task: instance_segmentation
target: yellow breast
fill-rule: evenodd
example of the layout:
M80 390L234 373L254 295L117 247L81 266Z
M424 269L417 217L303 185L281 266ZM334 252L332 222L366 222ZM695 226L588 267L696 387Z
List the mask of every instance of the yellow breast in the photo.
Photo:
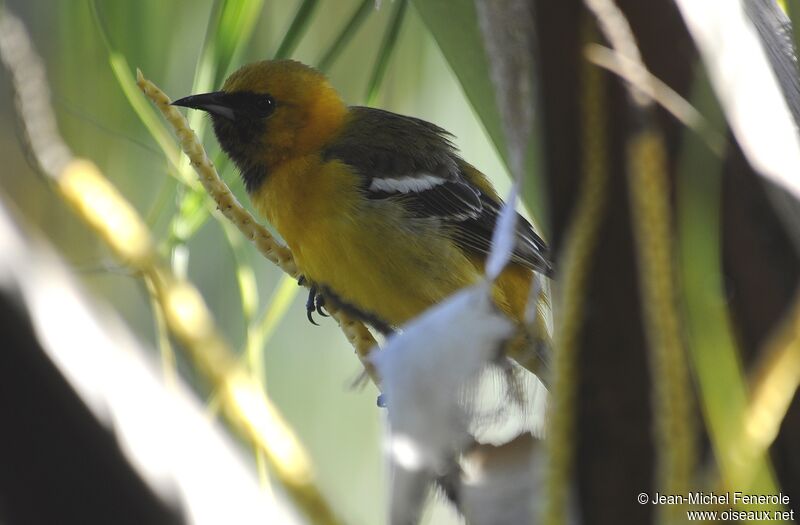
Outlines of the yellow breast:
M339 161L325 162L315 155L290 160L270 174L265 182L252 196L255 206L273 224L292 250L302 274L313 282L327 287L348 303L392 325L401 325L461 287L474 283L480 278L480 270L444 235L435 219L408 219L399 205L387 200L371 200L364 197L359 191L360 177Z

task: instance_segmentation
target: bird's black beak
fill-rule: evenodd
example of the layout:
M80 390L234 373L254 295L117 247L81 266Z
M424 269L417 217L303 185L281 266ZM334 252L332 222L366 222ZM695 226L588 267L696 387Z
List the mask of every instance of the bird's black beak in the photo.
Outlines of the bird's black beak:
M230 103L230 95L222 91L208 93L188 96L172 102L172 105L179 106L206 111L211 114L221 116L232 121L235 120L235 112Z

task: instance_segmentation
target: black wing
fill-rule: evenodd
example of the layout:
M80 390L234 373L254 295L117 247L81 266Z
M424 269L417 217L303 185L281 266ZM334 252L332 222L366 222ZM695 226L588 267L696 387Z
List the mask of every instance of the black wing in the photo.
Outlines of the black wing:
M464 250L486 256L490 252L492 233L502 204L496 196L488 194L471 180L470 166L461 159L450 140L450 134L441 128L422 120L372 108L351 107L351 123L323 153L325 159L338 159L354 168L363 178L362 190L369 199L391 199L402 204L411 215L418 217L437 218L450 227L457 243ZM545 244L525 219L518 215L517 228L517 244L512 255L513 262L549 275L553 272Z
M481 192L482 211L477 218L469 218L460 222L454 230L455 240L461 247L487 256L491 248L491 242L494 228L502 207L502 203L491 196ZM546 243L541 239L527 220L517 213L516 230L516 243L511 257L511 261L542 273L550 277L554 274Z

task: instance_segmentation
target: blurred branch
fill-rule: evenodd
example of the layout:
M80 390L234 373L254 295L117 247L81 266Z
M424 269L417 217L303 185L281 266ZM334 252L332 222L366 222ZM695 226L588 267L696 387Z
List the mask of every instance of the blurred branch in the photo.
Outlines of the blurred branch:
M188 351L199 371L223 393L221 402L226 415L234 427L263 451L278 478L301 509L316 523L334 524L338 522L314 481L310 460L305 450L281 415L255 381L237 367L235 357L219 333L202 297L191 284L176 277L158 258L148 230L135 210L116 190L90 161L74 158L59 136L48 98L47 84L42 63L33 50L23 24L5 9L0 12L0 56L11 74L20 112L32 150L43 172L53 181L55 189L80 218L93 229L122 261L151 282L169 329ZM287 267L294 267L290 257L282 259ZM206 168L211 166L200 148ZM250 229L250 238L255 237L255 230ZM232 199L228 210L234 209Z
M606 156L608 150L605 129L606 122L604 81L597 67L584 62L581 72L581 119L583 134L581 142L585 147L580 191L566 237L559 269L561 310L556 324L551 404L549 408L550 424L546 440L548 466L543 521L546 525L566 524L568 515L568 498L574 451L576 418L576 400L578 384L577 364L588 284L589 271L597 245L600 228L606 205L608 180ZM584 23L584 40L588 40L589 28Z
M643 65L642 58L630 25L622 12L613 0L583 0L586 7L596 16L599 28L604 37L610 42L610 46L614 51L627 60L619 63L620 67L624 70L623 78L632 79L629 84L630 88L630 93L636 103L640 105L647 105L651 103L650 99L641 91L639 86L647 85L646 69Z
M265 228L240 204L227 186L220 178L184 117L176 108L170 105L170 100L162 91L139 72L138 83L143 92L153 101L174 129L181 143L181 147L190 159L203 185L217 204L219 210L227 218L251 241L267 260L272 262L290 276L298 279L299 273L292 254L288 248L278 243ZM369 331L363 324L351 318L342 311L325 307L337 321L348 339L355 349L370 376L375 379L374 372L371 364L366 358L376 343Z
M653 126L634 135L628 142L628 176L632 212L631 219L636 241L638 265L646 332L650 348L650 364L653 379L652 400L656 428L655 437L659 489L668 494L683 494L690 490L696 457L693 404L685 349L681 339L681 320L678 314L675 282L672 254L674 253L667 172L667 159L662 136ZM683 506L676 505L658 509L672 520L682 515Z
M161 378L150 348L140 343L107 304L92 300L76 276L36 233L15 221L14 214L0 190L0 322L15 329L7 333L0 356L1 385L0 410L11 423L0 434L0 492L3 498L2 523L113 523L117 525L159 525L235 523L239 525L272 523L299 524L301 519L283 494L271 501L263 497L237 442L219 425L209 419L185 383Z
M263 356L265 348L280 322L287 312L298 290L296 279L285 273L278 283L275 291L268 303L261 319L252 319L247 328L246 346L241 354L241 361L263 384L265 370ZM213 413L219 409L219 393L215 392L209 397L208 406Z
M251 332L250 328L258 306L258 290L254 270L248 259L244 244L234 227L229 221L221 220L220 222L226 239L230 247L233 256L243 319L248 328L246 332L246 352L239 354L246 357L245 361L250 375L257 384L260 389L266 392L266 388L262 361L263 347L259 347L251 352ZM271 493L270 481L266 471L266 459L262 451L256 446L254 452L260 484L266 493ZM218 405L217 392L212 397L213 404Z
M679 121L698 135L712 152L721 157L724 152L725 138L686 100L666 84L649 72L643 63L634 61L611 49L597 44L591 44L586 47L585 54L588 60L618 75L643 93L661 106Z
M585 0L585 4L597 17L600 29L618 55L624 58L619 64L626 79L632 79L627 84L629 94L635 105L634 110L643 117L644 123L627 141L627 176L631 205L631 219L637 253L638 271L645 329L650 349L650 365L653 380L652 399L656 429L655 436L659 489L668 494L686 494L690 488L696 457L690 382L675 291L675 272L671 255L674 251L667 160L663 135L653 122L651 111L653 100L641 86L649 85L649 77L628 20L613 0ZM682 515L682 506L676 505L658 509L664 519L673 520Z

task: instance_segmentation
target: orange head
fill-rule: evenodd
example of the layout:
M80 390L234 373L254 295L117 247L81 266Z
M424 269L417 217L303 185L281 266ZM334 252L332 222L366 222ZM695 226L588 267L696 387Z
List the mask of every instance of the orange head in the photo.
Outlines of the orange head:
M239 167L248 190L253 192L266 177L270 170L287 160L316 152L332 138L343 124L348 108L323 75L314 69L292 60L260 61L243 66L226 80L221 91L191 96L176 101L172 104L208 111L211 116L215 133L222 148Z

